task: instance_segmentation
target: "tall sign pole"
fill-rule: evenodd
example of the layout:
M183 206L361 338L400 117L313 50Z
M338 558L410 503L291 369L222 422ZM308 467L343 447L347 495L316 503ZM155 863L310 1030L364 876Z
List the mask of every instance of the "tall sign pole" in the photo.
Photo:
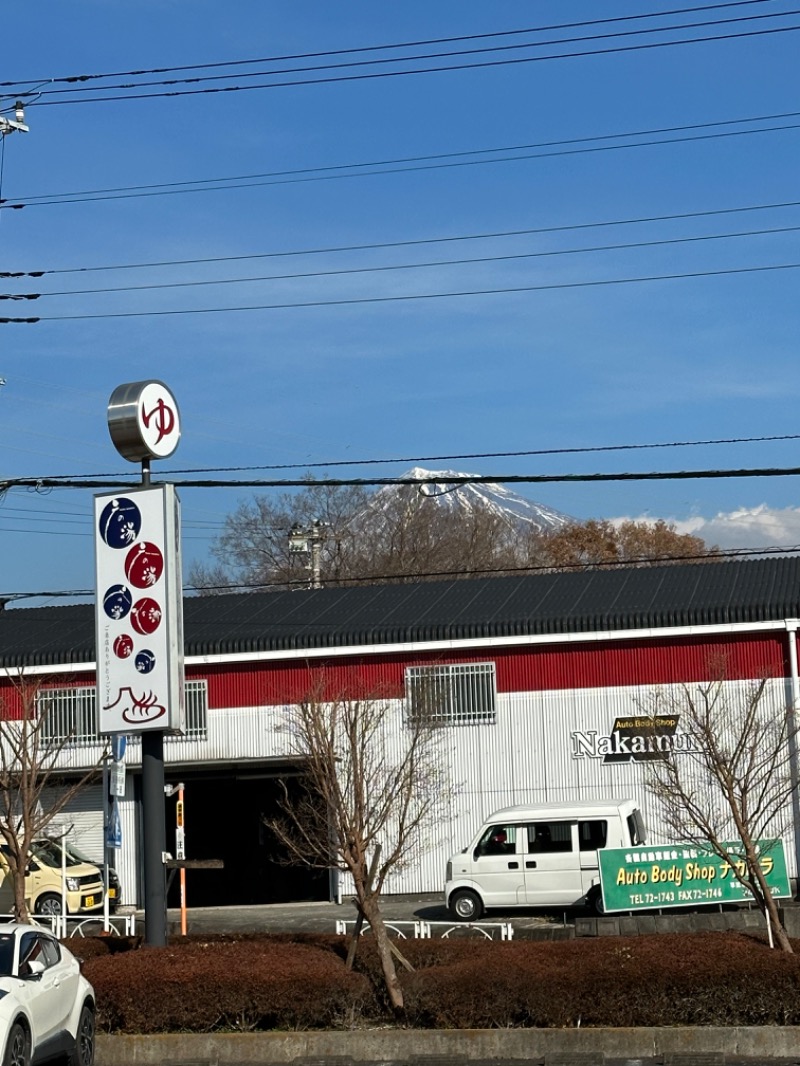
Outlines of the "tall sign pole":
M159 380L121 384L113 393L108 404L108 426L113 443L124 458L142 465L142 486L95 497L95 533L97 592L96 619L98 722L99 735L140 734L142 747L143 868L144 880L145 942L152 947L166 945L166 838L164 792L164 733L183 733L185 724L182 597L179 502L173 485L151 483L150 460L172 456L180 440L180 419L177 403L168 388Z

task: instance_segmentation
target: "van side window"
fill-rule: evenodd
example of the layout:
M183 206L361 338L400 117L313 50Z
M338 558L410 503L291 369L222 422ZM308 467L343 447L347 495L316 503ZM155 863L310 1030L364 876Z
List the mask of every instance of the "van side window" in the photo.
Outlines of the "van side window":
M475 851L476 858L485 855L498 855L515 854L516 848L517 825L493 825L486 830L480 840Z
M527 825L528 845L528 852L534 853L553 852L572 852L571 822L539 822Z
M579 846L581 851L592 851L606 846L608 824L606 820L593 820L579 821L578 825L579 831Z

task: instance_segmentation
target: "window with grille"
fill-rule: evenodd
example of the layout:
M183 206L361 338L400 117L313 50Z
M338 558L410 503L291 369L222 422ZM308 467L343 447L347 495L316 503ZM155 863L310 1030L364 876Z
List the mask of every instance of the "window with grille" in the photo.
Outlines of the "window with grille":
M407 667L405 675L408 719L413 723L423 722L432 726L496 724L496 671L494 663Z
M62 742L66 740L76 743L97 742L96 698L94 685L80 687L45 689L37 694L37 711L43 719L41 731L42 738L47 742Z
M97 729L96 690L95 686L45 689L37 695L37 711L43 716L42 737L48 742L96 743L98 739ZM207 735L207 682L203 680L190 680L185 683L186 730L182 738L205 739ZM174 736L167 736L167 741L182 739Z
M205 739L207 735L207 682L203 680L191 680L185 682L184 692L185 696L185 738Z

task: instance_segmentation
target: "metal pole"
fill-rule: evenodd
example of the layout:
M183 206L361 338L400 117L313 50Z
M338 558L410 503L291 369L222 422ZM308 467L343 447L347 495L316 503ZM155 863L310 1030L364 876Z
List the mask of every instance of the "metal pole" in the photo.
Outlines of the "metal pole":
M108 841L110 818L110 801L109 790L110 786L108 764L108 754L103 757L102 776L103 804L103 855L104 893L103 916L103 928L105 932L109 931L110 922L109 889L110 884L109 877L110 862L109 857L109 845Z
M187 936L187 916L186 893L186 872L185 867L181 866L179 871L180 889L181 936ZM184 788L181 783L178 790L178 801L179 805L178 809L181 813L180 824L179 828L183 831L183 824L185 820L184 795ZM178 857L183 858L184 854Z
M793 835L796 867L795 898L800 898L800 771L798 767L798 741L797 732L800 709L800 676L798 672L797 633L797 622L787 622L790 668L791 696L787 710L789 730L789 770L792 789L791 797L793 824Z
M164 790L164 733L160 730L142 732L142 778L144 883L145 943L149 946L165 946L167 941L166 879L164 859L166 840Z
M166 875L164 862L166 847L166 836L164 790L164 733L160 729L142 732L143 859L145 904L145 943L150 946L166 946L167 938ZM142 459L142 487L150 487L150 459Z

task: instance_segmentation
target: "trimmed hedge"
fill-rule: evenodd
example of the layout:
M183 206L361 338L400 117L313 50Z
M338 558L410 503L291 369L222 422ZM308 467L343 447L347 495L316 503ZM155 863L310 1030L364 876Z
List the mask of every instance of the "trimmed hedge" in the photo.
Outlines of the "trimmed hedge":
M313 934L188 937L165 948L149 948L110 937L70 942L97 994L99 1028L111 1032L140 1032L323 1028L346 1028L389 1023L424 1028L448 1028L800 1024L800 956L772 950L758 937L729 932L588 939L556 942L492 942L472 939L401 941L401 948L415 972L398 969L405 996L405 1015L397 1019L386 1006L379 960L371 938L361 940L354 973L345 971L347 938Z
M146 948L118 954L110 950L84 961L83 970L96 989L99 1028L111 1032L153 1033L171 1031L192 1031L330 1028L347 1027L364 1012L372 998L368 979L361 974L347 972L341 959L332 950L299 943L281 943L275 938L253 938L236 942L192 940L165 948Z

